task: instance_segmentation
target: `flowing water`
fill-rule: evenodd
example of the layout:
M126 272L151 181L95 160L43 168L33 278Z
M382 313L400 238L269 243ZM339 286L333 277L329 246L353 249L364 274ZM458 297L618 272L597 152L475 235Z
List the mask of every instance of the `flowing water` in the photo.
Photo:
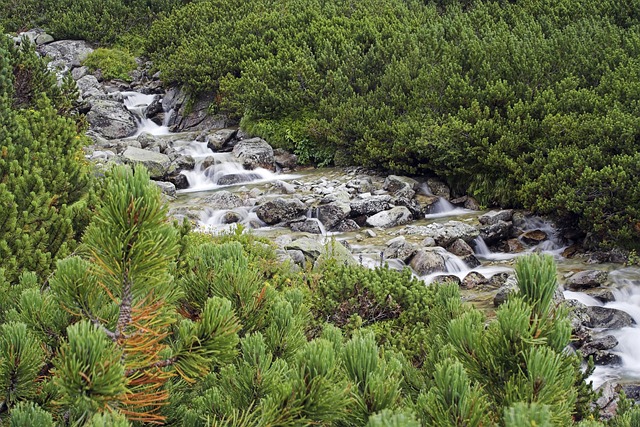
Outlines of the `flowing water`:
M307 221L315 221L320 232L315 237L325 242L328 236L347 242L354 256L362 265L372 268L385 264L392 268L400 270L407 267L403 261L396 259L383 259L382 255L388 240L397 236L398 227L382 230L378 229L368 235L362 230L346 233L327 233L314 208L322 197L332 193L347 181L358 177L358 173L335 169L310 169L291 174L278 174L265 169L246 170L231 152L213 152L205 142L173 139L173 145L176 150L195 159L195 169L182 171L189 183L189 188L180 191L174 206L187 207L200 204L199 222L202 229L214 232L229 230L237 224L242 224L260 234L275 238L279 235L297 235L290 230L267 226L259 220L255 212L259 200L274 197L297 197L308 205ZM456 276L462 280L471 272L476 272L488 278L498 273L513 273L513 260L522 254L537 252L550 253L557 261L560 275L595 267L576 261L563 258L562 253L566 246L551 223L538 218L526 218L523 230L541 230L548 238L536 245L524 245L525 249L522 253L504 253L492 251L480 236L471 243L476 256L483 264L472 269L460 258L442 249L439 253L443 256L446 270L421 277L427 284L443 274ZM596 386L610 379L640 381L640 327L635 326L603 333L614 335L620 343L612 350L622 358L622 366L598 366L592 378ZM605 305L628 312L640 326L640 269L613 266L609 277L616 300ZM124 92L126 106L138 119L139 129L136 135L146 132L160 136L170 134L166 124L171 113L165 111L165 123L160 126L144 116L155 96ZM477 217L483 213L454 206L444 198L439 198L425 218L413 223L424 225L453 219L476 224ZM243 206L227 209L216 209L205 204L206 196L224 189L234 192L244 198ZM604 305L598 300L582 292L564 291L565 299L576 299L586 305ZM417 192L433 197L427 184L423 182ZM412 242L419 245L421 237L416 237ZM285 191L288 184L294 189ZM409 242L413 237L405 236Z

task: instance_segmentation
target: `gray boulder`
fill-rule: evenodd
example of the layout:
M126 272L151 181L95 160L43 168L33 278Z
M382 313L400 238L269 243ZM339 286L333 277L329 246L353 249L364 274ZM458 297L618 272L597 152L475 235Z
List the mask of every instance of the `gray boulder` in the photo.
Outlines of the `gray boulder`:
M427 180L427 184L432 194L439 197L442 197L448 200L451 198L451 193L449 187L441 181L432 177Z
M323 231L319 222L317 219L308 218L307 220L301 221L291 223L290 226L291 230L295 232L303 232L313 234L323 234Z
M237 129L221 129L209 134L205 137L205 141L207 144L208 148L215 152L221 150L235 137L237 133Z
M241 198L235 194L225 190L223 190L206 197L203 201L206 205L211 207L214 209L231 209L243 206L243 202Z
M176 188L174 184L169 182L159 181L154 181L155 184L161 189L162 193L170 197L175 197L176 195Z
M512 229L512 223L499 220L497 223L486 225L480 228L480 235L484 240L489 245L493 244L509 239Z
M472 289L484 284L486 284L490 281L488 279L478 272L473 271L468 273L462 281L460 286L465 289Z
M291 170L295 169L298 165L298 159L296 155L285 150L280 148L274 150L274 156L276 165L280 168L287 170Z
M621 310L606 307L594 306L588 306L588 307L576 310L582 310L586 316L586 319L582 322L584 326L591 328L606 329L618 329L631 326L635 324L635 322L629 314Z
M324 225L328 230L332 229L338 224L345 220L351 211L349 204L336 202L334 203L323 205L318 206L317 211L317 217Z
M371 196L353 200L350 204L351 212L351 216L369 215L373 215L389 209L391 198L389 195L379 195L377 196Z
M332 229L332 231L343 232L350 232L358 230L360 227L354 220L350 219L346 219L335 225Z
M583 289L599 287L605 284L609 275L606 271L596 270L585 270L577 273L568 278L565 284L565 288L572 290L583 290Z
M385 180L383 187L383 189L397 196L405 197L411 199L415 194L415 190L418 188L419 184L417 181L411 178L401 176L389 175Z
M405 262L410 258L417 252L417 248L414 244L407 242L404 237L400 236L390 240L387 245L383 253L383 259L399 259Z
M156 179L161 178L173 171L170 170L171 162L168 156L160 153L153 152L130 146L122 153L122 158L124 162L132 165L141 164L147 168L151 178Z
M418 235L433 239L437 245L445 247L449 246L456 240L461 239L468 243L475 239L479 235L479 231L473 226L463 222L457 221L448 221L445 223L433 223L426 226L408 226L404 231L405 234Z
M250 139L244 140L234 146L233 155L238 158L245 168L249 169L262 168L273 171L275 171L275 159L272 147L267 142L260 138L254 138Z
M376 227L388 228L409 223L412 219L412 215L408 208L402 206L398 206L386 211L380 212L366 219L367 226Z
M491 225L496 224L501 221L508 222L512 220L513 214L513 210L494 210L481 215L478 219L481 224L486 225Z
M448 246L447 250L455 255L462 257L469 255L473 255L474 251L468 243L461 239L457 239L452 243Z
M287 221L291 221L297 219L306 213L307 209L304 203L297 199L286 200L281 198L278 198L267 202L257 208L256 213L259 219L269 225L272 225Z
M63 73L80 66L81 64L93 50L91 46L88 42L79 40L61 40L39 46L37 49L40 54L47 57L50 61L47 66L53 70Z
M90 129L102 136L108 139L116 139L125 138L135 133L138 126L134 117L126 108L122 103L114 101L100 99L95 101L86 117L90 125Z
M101 85L95 76L89 74L79 78L76 82L78 88L83 99L88 99L94 97L106 97L106 93Z
M437 272L446 272L445 259L437 250L419 249L411 259L410 265L416 273L417 275L422 276Z
M376 187L374 186L372 181L370 177L363 177L361 178L356 178L349 181L344 185L348 188L353 189L358 193L369 193L375 191Z

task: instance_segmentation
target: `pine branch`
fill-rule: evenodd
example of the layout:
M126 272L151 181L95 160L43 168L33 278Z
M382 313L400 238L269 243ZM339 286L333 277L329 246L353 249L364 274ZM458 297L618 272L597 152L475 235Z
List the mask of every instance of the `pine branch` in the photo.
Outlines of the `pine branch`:
M132 369L125 371L125 375L130 376L137 372L143 371L155 368L164 368L173 365L177 361L178 357L172 357L170 358L153 363L145 367L140 367Z

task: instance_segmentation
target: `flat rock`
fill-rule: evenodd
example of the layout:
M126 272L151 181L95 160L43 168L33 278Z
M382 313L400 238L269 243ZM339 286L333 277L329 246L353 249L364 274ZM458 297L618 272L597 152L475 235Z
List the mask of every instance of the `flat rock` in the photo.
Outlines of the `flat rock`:
M221 150L235 137L237 133L237 129L221 129L209 134L205 138L208 148L215 152Z
M494 244L503 241L507 240L511 235L512 227L511 223L500 220L497 223L485 225L480 228L480 235L487 244Z
M413 244L406 241L404 237L400 236L390 240L387 244L387 246L383 252L383 259L399 259L405 262L415 254L417 250L417 246Z
M491 225L496 224L500 221L508 222L512 220L513 210L494 210L481 215L478 219L481 224L486 225Z
M143 164L147 169L151 178L157 179L163 177L169 173L169 168L171 164L169 157L164 154L153 152L130 146L126 149L122 155L122 158L125 163L132 164Z
M309 218L303 221L294 222L290 224L291 230L295 232L301 232L313 234L323 234L323 230L318 220Z
M386 211L380 212L366 219L366 223L368 226L386 228L407 224L412 220L412 215L408 208L402 206L398 206Z
M468 243L475 239L479 234L479 230L475 227L466 223L458 221L450 221L443 223L433 223L426 226L408 226L401 233L412 235L418 235L433 239L437 245L447 247L455 241L461 239Z
M377 196L363 197L359 199L355 199L350 202L351 214L352 217L363 215L374 215L390 208L391 195L379 195Z
M489 280L481 274L477 272L469 272L461 282L460 286L465 289L472 289L480 285L485 284L489 282Z
M605 284L609 275L606 271L596 270L585 270L577 273L568 278L565 284L565 288L572 290L580 290L590 288L599 287Z
M523 233L520 237L524 243L531 245L535 245L540 243L548 239L547 233L541 230L530 230Z
M241 198L237 195L226 190L222 190L204 198L203 202L208 206L214 209L231 209L243 206L243 202Z

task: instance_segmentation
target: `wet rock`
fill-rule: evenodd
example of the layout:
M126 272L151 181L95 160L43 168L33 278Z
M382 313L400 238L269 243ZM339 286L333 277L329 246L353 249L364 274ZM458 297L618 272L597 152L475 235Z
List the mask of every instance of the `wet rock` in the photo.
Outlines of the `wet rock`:
M360 227L354 220L350 219L346 219L336 224L332 229L332 231L343 232L352 232L358 230ZM371 230L365 230L368 231L373 231Z
M208 148L215 152L222 150L237 134L237 129L221 129L209 134L205 138Z
M460 286L465 289L472 289L477 287L480 285L488 283L488 279L481 274L477 272L469 272L462 281Z
M307 220L291 223L290 226L291 230L295 232L303 232L313 234L323 234L323 231L317 219L305 219Z
M260 175L252 173L237 173L233 174L229 174L222 176L218 179L218 185L234 185L253 181L260 178Z
M477 267L481 265L481 263L474 254L469 254L464 256L460 256L460 258L469 268L473 268Z
M601 350L597 350L592 354L594 361L595 365L615 366L622 365L622 359L619 355L606 351Z
M541 230L530 230L523 233L520 237L524 243L531 245L537 245L543 241L548 239L548 234Z
M175 197L176 195L176 188L174 184L169 182L159 181L153 181L161 190L162 193L170 197Z
M195 160L192 156L188 155L178 155L172 162L176 170L190 170L194 169L195 165ZM159 153L161 149L157 146L147 148L152 150L155 148Z
M615 296L612 289L608 288L592 288L590 289L583 290L584 293L590 296L603 303L615 301Z
M189 183L187 178L184 174L176 173L178 174L173 174L168 176L165 180L174 184L177 190L180 190L189 188Z
M90 125L90 129L102 136L108 139L119 139L127 137L134 134L137 130L137 124L135 118L126 108L122 103L114 101L99 99L101 100L95 100L90 111L86 116L86 118Z
M418 235L433 238L436 244L440 246L447 247L455 241L461 239L466 242L470 242L479 236L479 231L473 226L463 222L457 221L449 221L445 223L433 223L426 226L416 226L410 225L403 230L403 234Z
M609 350L613 348L618 345L618 340L612 335L606 335L606 336L594 339L581 347L581 351L583 356L587 357L593 354L599 350Z
M480 228L480 232L479 234L484 240L486 244L495 244L502 241L507 240L511 234L512 224L501 220L496 223L490 225L486 225Z
M305 205L298 199L291 199L287 200L279 198L267 202L256 209L256 213L259 219L269 225L272 225L287 221L295 220L302 215L304 215L307 209Z
M292 250L287 250L287 252L292 261L296 264L304 268L306 259L304 254L303 251L299 250L291 249Z
M432 194L439 197L442 197L448 200L451 198L450 190L448 186L438 179L432 178L427 179L427 184Z
M585 308L576 310L581 310L586 315L586 319L582 322L585 327L603 329L619 329L625 327L631 326L636 323L629 314L621 310L606 307L594 306L589 306Z
M220 115L210 114L209 107L214 101L214 95L210 93L202 94L195 98L190 98L184 89L169 89L163 100L163 110L166 111L173 109L174 111L169 121L168 126L174 131L198 131L210 129L218 129L225 128L230 125L229 120L224 116Z
M411 211L403 206L398 206L386 211L380 212L370 217L366 221L367 226L375 227L388 228L409 223L412 219Z
M222 218L222 223L227 224L231 224L241 222L243 218L242 217L238 212L232 211L226 211Z
M600 287L606 283L609 274L605 271L597 270L585 270L577 273L568 278L565 284L565 288L572 290L580 290L588 288Z
M562 253L562 257L567 258L573 258L580 250L581 249L579 245L574 244L566 248Z
M283 149L279 148L274 150L274 155L276 166L284 170L294 170L298 165L298 159L296 155L287 151Z
M479 222L483 225L492 225L497 224L501 221L508 222L512 220L513 212L512 210L493 210L482 215L478 218Z
M417 249L416 245L413 244L406 241L404 237L400 236L393 239L387 242L387 246L383 253L383 259L399 259L405 262L410 258L416 253Z
M317 211L317 215L318 219L322 222L327 229L330 230L347 218L351 210L349 204L336 202L336 203L327 204L318 206Z
M389 195L380 195L376 196L371 196L353 200L350 204L351 212L351 216L354 217L362 215L373 215L389 209L391 198Z
M233 147L233 155L238 158L245 168L248 169L263 168L268 170L275 171L275 160L273 150L271 146L267 142L260 138L254 138L241 141Z
M163 112L162 104L160 96L155 96L152 101L147 107L145 110L145 117L150 118L152 118Z
M221 190L216 192L211 195L204 198L203 202L208 206L212 208L217 210L222 209L231 209L243 206L243 201L239 196L235 194L225 190Z
M497 273L491 276L488 281L487 285L493 288L498 288L503 286L506 285L509 280L509 273L505 272L500 272L502 273Z
M126 163L135 165L140 164L144 165L147 169L151 178L156 179L161 178L167 175L171 172L170 168L171 162L168 156L160 153L157 153L129 146L122 155L122 159Z
M505 251L509 253L518 253L522 252L526 249L518 239L508 239L505 243Z
M447 247L447 251L456 255L460 257L463 257L467 255L473 255L474 251L468 243L461 239L457 239Z
M437 272L446 272L445 259L438 251L426 249L419 249L411 259L410 265L416 273L417 275L422 276Z
M640 402L640 384L626 384L622 386L622 388L625 393L626 397L634 401L636 405Z
M398 196L397 192L402 192L402 196L405 197L411 198L415 195L415 191L418 187L419 183L414 179L402 176L390 175L385 180L383 185L383 189Z
M620 395L619 394L622 389L620 385L613 382L606 382L596 390L600 396L596 401L596 405L599 409L601 420L607 420L613 418L616 414Z

